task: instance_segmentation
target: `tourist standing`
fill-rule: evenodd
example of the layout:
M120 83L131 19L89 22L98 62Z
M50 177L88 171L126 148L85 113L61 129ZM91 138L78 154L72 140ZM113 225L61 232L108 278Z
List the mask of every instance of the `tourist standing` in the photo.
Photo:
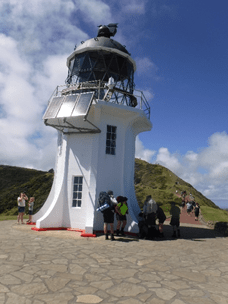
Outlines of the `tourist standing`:
M124 233L124 229L126 225L127 221L126 214L128 213L128 209L127 202L128 198L127 197L119 196L116 199L118 203L117 204L115 209L116 213L117 224L116 235L119 236L119 232L122 236L126 235ZM121 231L120 229L121 226Z
M29 220L27 222L28 224L32 222L32 218L34 205L35 199L34 197L31 197L28 203L29 211Z
M173 233L172 237L176 237L176 236L180 237L180 228L179 230L180 222L180 212L181 214L180 208L175 205L175 202L171 202L171 208L170 212L171 218L170 225L173 226ZM176 234L177 231L177 236Z
M25 211L25 201L29 199L28 198L25 193L22 192L18 198L17 197L18 207L18 215L17 220L19 225L19 223L21 219L21 224L24 224L23 220L23 216Z
M195 221L198 221L199 214L200 208L199 204L197 202L196 204L194 212L195 210Z

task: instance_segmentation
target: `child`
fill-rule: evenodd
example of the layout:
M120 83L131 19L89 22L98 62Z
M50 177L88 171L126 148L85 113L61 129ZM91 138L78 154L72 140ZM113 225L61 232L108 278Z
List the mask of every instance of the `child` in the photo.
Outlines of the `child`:
M31 197L28 203L29 209L29 220L27 222L28 224L32 222L32 218L33 210L35 199L34 197Z
M126 225L127 222L126 215L128 212L127 199L128 201L127 197L118 196L116 200L117 200L118 203L115 209L116 212L117 226L116 234L118 237L120 232L122 236L126 235L124 233L124 229ZM121 232L120 230L121 222L122 224Z
M180 228L179 230L180 222L180 214L181 212L179 207L175 206L175 202L171 202L171 208L170 212L171 218L170 225L173 226L173 233L172 237L176 237L176 231L177 229L178 237L180 237Z

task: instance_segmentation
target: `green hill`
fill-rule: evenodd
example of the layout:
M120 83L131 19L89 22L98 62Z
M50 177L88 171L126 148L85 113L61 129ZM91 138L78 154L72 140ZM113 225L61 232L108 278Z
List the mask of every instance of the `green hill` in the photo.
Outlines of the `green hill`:
M170 201L175 200L178 204L182 200L175 195L176 190L180 193L181 191L186 190L188 194L191 193L199 204L206 207L221 210L213 202L205 197L189 184L181 179L168 169L160 165L155 164L151 164L139 159L135 159L135 184L136 196L140 207L142 208L145 199L147 195L151 194L155 201L164 208L165 211L169 210L170 206ZM0 214L9 215L17 215L17 198L22 190L29 196L35 196L36 200L34 207L34 212L38 211L45 201L50 191L54 176L53 172L47 172L24 168L0 165Z
M34 206L34 212L38 211L46 200L51 188L52 183L54 174L50 172L38 171L38 170L16 167L9 166L5 166L1 165L0 168L0 213L3 213L7 215L16 215L18 210L17 207L17 198L21 192L25 192L29 197L33 196L36 198L36 202Z
M190 192L195 198L196 201L202 206L206 206L218 209L221 209L212 202L212 201L208 199L199 192L191 185L180 178L168 169L160 165L155 164L151 164L139 159L135 159L135 186L136 196L140 207L142 207L144 201L147 195L152 195L153 199L160 205L169 207L169 201L174 201L181 204L181 199L175 195L176 190L180 193L185 190L189 196Z

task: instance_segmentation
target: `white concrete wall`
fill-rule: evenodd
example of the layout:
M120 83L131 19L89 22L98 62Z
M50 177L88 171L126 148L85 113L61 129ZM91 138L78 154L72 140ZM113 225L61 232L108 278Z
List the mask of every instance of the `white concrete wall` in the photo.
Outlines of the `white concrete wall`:
M101 133L78 134L64 135L62 146L58 148L54 182L52 188L51 192L44 206L34 217L37 221L37 228L48 227L67 227L85 229L89 234L94 230L103 230L103 216L101 212L96 212L98 195L102 191L113 190L115 196L121 195L128 197L129 213L127 217L128 224L126 229L132 232L136 232L139 230L133 221L137 221L137 214L140 212L135 195L134 184L135 139L136 135L141 132L151 129L151 124L141 110L120 105L100 101L93 106L88 117L94 124L100 128ZM81 207L72 207L73 187L73 180L74 176L83 176L83 180L82 203ZM107 125L117 126L116 151L116 155L110 155L106 154L106 141Z

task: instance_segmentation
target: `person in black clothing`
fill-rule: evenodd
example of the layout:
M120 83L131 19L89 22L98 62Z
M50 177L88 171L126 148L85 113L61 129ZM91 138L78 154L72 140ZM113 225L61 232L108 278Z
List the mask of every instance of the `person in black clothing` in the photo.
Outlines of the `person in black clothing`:
M158 206L157 213L157 217L159 221L159 237L164 237L163 230L163 224L166 219L166 216L163 210L160 206Z
M195 221L198 221L199 211L200 207L198 203L196 203L195 210L194 209L195 213Z

